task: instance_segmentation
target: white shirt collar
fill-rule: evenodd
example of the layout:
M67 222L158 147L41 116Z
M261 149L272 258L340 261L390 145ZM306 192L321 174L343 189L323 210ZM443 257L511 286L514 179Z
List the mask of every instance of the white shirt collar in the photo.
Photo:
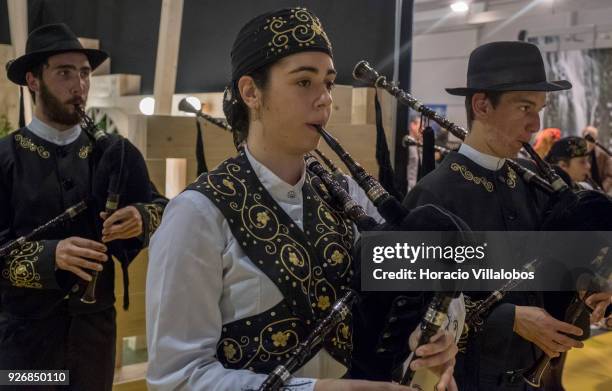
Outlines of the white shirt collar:
M27 126L28 129L37 136L51 143L62 146L67 145L75 141L81 135L81 128L78 124L71 128L63 131L58 130L50 126L33 116L31 121Z
M475 163L484 168L489 170L496 171L502 168L505 163L505 158L501 158L483 153L464 143L459 147L458 153L462 154L471 160Z
M245 143L244 149L245 153L259 180L270 194L275 200L292 204L302 204L302 188L306 178L305 163L300 180L294 185L289 184L280 178L263 164L256 160L254 156L249 151Z

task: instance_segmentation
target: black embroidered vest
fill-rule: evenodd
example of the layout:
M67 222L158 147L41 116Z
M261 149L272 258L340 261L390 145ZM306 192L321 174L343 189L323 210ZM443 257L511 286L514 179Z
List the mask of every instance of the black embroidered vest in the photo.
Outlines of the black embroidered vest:
M353 274L351 254L354 238L352 224L341 216L338 211L325 202L321 196L324 189L319 189L312 175L308 172L303 188L303 231L298 227L269 194L255 174L244 152L240 151L239 155L224 162L216 169L202 175L186 189L199 191L210 199L220 210L228 222L232 233L252 262L274 282L284 296L282 301L264 313L225 324L217 347L217 358L225 367L235 369L247 369L266 374L288 358L293 349L304 340L319 320L327 314L333 304L349 286ZM352 348L352 323L348 320L337 326L324 342L324 348L337 360L348 366Z

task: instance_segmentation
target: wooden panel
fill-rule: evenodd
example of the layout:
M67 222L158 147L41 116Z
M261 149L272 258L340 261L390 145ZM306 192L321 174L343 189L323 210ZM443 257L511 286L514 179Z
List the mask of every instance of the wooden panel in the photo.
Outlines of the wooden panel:
M328 124L337 123L351 123L351 119L353 100L353 87L344 85L336 85L332 92L333 103L332 104L332 113Z
M180 40L183 9L183 0L162 0L160 17L154 80L155 113L169 115L172 113L172 97L175 91L178 57Z
M113 391L146 391L147 389L145 378L146 372L148 365L147 363L138 363L140 364L127 365L116 369L114 374Z
M151 180L158 190L163 194L167 196L164 192L165 192L166 180L166 159L147 159L146 162L149 173ZM186 184L190 184L192 182L196 179L197 168L197 164L195 159L186 159L187 163L187 175L185 181Z
M353 98L352 101L352 107L351 124L375 124L374 97L375 92L374 88L364 87L359 88L353 88L352 93Z
M127 312L122 308L124 291L123 292L122 272L118 263L115 263L115 291L116 301L115 306L117 313L116 321L117 327L116 356L115 364L117 368L122 366L123 337L146 335L145 297L146 277L146 273L148 262L148 252L145 248L130 265L128 269L129 277L129 291L130 305Z
M89 95L96 98L115 97L127 95L140 95L141 75L125 74L113 74L111 75L100 75L91 77L91 85Z
M106 75L110 74L111 64L111 58L109 57L92 72L92 76L101 75ZM100 44L98 39L86 38L79 37L78 39L83 47L89 49L95 49L100 50Z
M378 169L375 159L375 143L376 137L374 125L329 124L328 130L340 143L347 152L372 175L377 177ZM348 173L348 171L334 152L329 149L322 139L319 144L319 147L328 158L332 159L337 166L342 169L343 172Z
M146 148L145 155L148 159L171 158L195 158L195 150L196 132L195 119L191 117L153 116L148 116L146 120L146 129L140 130L146 133ZM227 131L208 122L201 121L204 141L205 155L208 168L212 169L222 161L236 153L233 144L232 135Z
M147 391L147 387L145 379L138 379L136 380L113 384L112 391Z
M13 129L16 129L18 125L19 101L19 87L6 78L6 72L2 71L0 74L0 115L6 115ZM14 54L13 47L9 45L0 45L0 63L5 64L10 60L14 58Z

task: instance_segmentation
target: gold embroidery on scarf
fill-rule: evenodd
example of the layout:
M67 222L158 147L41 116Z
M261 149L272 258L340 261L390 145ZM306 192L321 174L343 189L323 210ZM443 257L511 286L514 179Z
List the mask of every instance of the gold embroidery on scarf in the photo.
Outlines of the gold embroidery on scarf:
M20 147L31 152L37 152L41 158L46 159L50 157L50 153L43 146L39 146L32 142L30 138L25 137L20 134L17 134L13 137Z
M487 192L494 192L494 184L483 177L478 177L474 176L472 172L468 170L465 165L461 165L457 163L452 163L450 167L453 171L459 172L465 179L479 185L482 184L484 188L485 188Z
M268 30L274 34L268 45L272 52L281 52L287 49L292 45L297 45L301 47L305 46L309 46L315 43L314 36L321 36L326 42L329 47L331 47L330 41L322 27L320 20L311 14L306 9L300 8L291 9L291 17L302 23L296 25L292 28L287 28L283 29L288 22L282 17L273 17L267 20L268 25L264 27L264 30Z
M39 282L41 277L37 270L39 255L44 250L44 246L39 242L27 242L19 249L13 250L8 257L7 268L2 271L3 278L10 280L11 285L17 287L41 289L44 286Z

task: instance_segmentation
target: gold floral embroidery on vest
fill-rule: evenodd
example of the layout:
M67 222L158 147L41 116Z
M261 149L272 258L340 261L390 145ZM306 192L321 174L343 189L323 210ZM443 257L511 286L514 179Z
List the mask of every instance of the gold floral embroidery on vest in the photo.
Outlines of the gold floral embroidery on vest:
M332 339L333 345L341 349L352 349L352 336L351 329L349 325L343 322L341 322L336 326L335 331L335 335Z
M281 52L284 50L289 49L291 45L297 45L301 47L305 46L309 46L315 43L314 36L321 36L331 48L330 42L318 18L309 13L306 9L300 8L291 9L291 18L297 19L300 23L291 28L283 28L288 22L282 17L274 17L265 21L268 23L263 30L269 30L273 35L272 39L268 42L271 52Z
M89 145L81 147L78 154L78 157L82 159L86 159L93 150L93 148L91 144L89 144Z
M350 335L350 329L348 326L348 325L343 324L340 328L340 330L341 334L344 339L348 339Z
M235 194L235 189L234 184L230 181L226 179L223 179L222 183L228 188L234 192Z
M256 218L258 223L259 223L258 227L261 228L265 227L270 219L270 217L266 211L262 211L264 212L258 212Z
M39 146L32 142L30 138L25 137L20 134L17 134L13 137L20 147L31 152L37 152L41 158L46 159L50 157L50 153L43 146Z
M235 356L237 352L237 351L234 345L232 344L228 344L223 347L224 354L225 356L228 361L232 360Z
M333 265L337 265L342 263L344 259L345 256L340 251L336 249L332 254L331 258L331 262Z
M317 305L318 307L319 308L324 311L331 306L329 296L325 295L327 296L319 296Z
M452 163L450 167L453 171L459 172L465 179L479 185L482 184L484 188L485 188L487 192L494 192L494 184L483 177L478 177L474 176L472 172L468 170L465 165L461 165L457 163Z
M290 251L288 251L289 256L288 257L289 262L295 266L296 266L300 267L304 265L304 260L299 257L296 252Z
M242 359L243 355L243 351L242 347L248 343L248 337L243 345L240 344L235 340L231 338L226 338L219 342L222 347L222 350L226 360L230 363L237 363Z
M289 332L284 331L286 332L279 331L271 336L271 338L275 347L285 347L289 338Z
M3 270L2 274L3 278L8 279L13 286L17 287L41 289L44 286L39 282L41 278L40 274L36 270L40 254L44 250L44 246L39 242L27 242L19 249L13 250L8 257L7 268Z
M509 187L514 189L516 186L517 179L517 175L515 171L510 167L508 167L508 171L506 180L505 181L506 183Z

